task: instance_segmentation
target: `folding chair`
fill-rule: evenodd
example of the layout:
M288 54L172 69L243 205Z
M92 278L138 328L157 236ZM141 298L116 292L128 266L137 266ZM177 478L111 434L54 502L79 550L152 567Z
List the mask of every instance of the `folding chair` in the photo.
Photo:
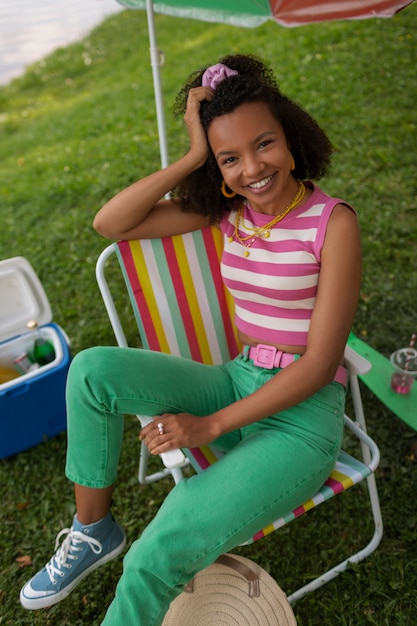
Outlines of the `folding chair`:
M109 245L101 254L97 262L96 276L109 318L119 346L127 347L127 342L105 274L106 261L115 253L124 277L143 347L182 356L206 363L220 363L236 356L240 349L233 321L233 303L222 282L219 266L222 249L222 236L216 228L208 227L202 230L168 238L136 241L123 241ZM355 417L354 422L345 414L345 426L359 439L363 459L359 460L342 451L330 476L315 496L301 506L258 532L249 543L257 540L323 502L344 491L356 483L366 480L374 526L373 538L365 547L287 597L292 602L329 581L345 570L350 563L357 563L373 552L381 540L383 528L374 472L379 462L379 449L367 433L358 380L358 375L370 370L370 363L347 346L345 353L345 362L349 375L349 385ZM161 455L164 466L161 471L147 475L148 450L142 442L138 475L139 482L145 484L171 474L177 484L183 477L182 468L190 461L196 471L202 471L219 458L220 453L210 447L196 448ZM152 418L148 416L137 416L143 426Z

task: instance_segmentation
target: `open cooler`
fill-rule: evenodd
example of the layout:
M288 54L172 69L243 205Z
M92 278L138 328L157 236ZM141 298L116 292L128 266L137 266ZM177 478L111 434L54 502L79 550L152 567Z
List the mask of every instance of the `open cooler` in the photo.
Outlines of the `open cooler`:
M23 256L0 261L0 382L0 445L0 459L34 446L58 434L66 429L65 389L67 374L71 358L68 337L60 326L52 322L52 313L48 299L41 283L29 262ZM49 363L42 365L31 365L35 340L40 338L53 345ZM37 330L28 330L29 320L35 320L38 326ZM18 377L11 378L12 373Z

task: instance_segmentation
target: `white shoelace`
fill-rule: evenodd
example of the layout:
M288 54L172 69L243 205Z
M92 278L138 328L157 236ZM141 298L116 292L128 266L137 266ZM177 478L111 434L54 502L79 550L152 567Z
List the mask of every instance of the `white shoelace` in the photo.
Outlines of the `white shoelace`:
M102 546L99 541L79 531L75 531L71 528L67 528L60 531L56 538L55 547L57 551L61 537L65 534L67 535L60 548L45 567L52 584L56 584L56 575L63 577L65 573L62 568L70 569L73 565L67 562L69 559L73 561L78 559L77 555L83 548L79 545L86 542L95 554L100 554L102 551Z

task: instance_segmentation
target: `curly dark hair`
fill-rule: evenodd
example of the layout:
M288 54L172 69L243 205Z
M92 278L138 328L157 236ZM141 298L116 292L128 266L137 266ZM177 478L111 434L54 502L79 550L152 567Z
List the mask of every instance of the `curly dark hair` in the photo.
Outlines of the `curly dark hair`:
M231 76L218 85L211 101L201 102L200 116L205 132L216 117L233 112L239 106L246 103L262 102L268 105L274 117L280 122L291 150L295 164L294 177L301 179L319 179L327 173L333 148L326 134L309 114L282 93L272 72L261 60L251 55L229 55L218 61L239 73ZM211 223L219 221L225 212L232 208L239 196L232 199L225 198L220 191L222 176L214 156L211 151L205 164L182 181L173 191L174 197L180 200L184 210L197 212L210 218ZM201 86L205 68L192 74L177 96L173 111L178 115L185 113L188 93L191 88Z

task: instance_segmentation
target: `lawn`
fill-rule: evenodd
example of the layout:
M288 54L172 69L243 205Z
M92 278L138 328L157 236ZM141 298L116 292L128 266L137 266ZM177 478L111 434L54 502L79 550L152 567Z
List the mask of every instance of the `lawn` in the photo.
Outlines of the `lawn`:
M336 148L331 175L320 183L328 192L348 200L358 211L362 233L364 260L362 294L353 331L385 355L408 343L411 333L417 331L417 235L416 130L417 4L412 5L392 19L339 22L286 29L269 22L253 31L157 15L156 22L159 44L166 57L161 73L171 161L187 150L187 139L180 120L170 114L176 93L189 72L230 52L253 52L272 65L284 92L310 111L326 130ZM116 344L95 282L94 269L98 253L108 244L92 230L92 218L103 203L123 187L159 167L159 153L145 12L123 12L108 19L80 43L56 51L0 90L0 259L24 255L35 268L49 297L54 318L70 336L73 354L95 344ZM364 390L369 431L380 446L382 457L377 476L385 528L382 544L372 556L294 606L299 626L340 625L410 626L415 623L417 578L415 493L417 482L417 435ZM0 461L1 524L0 529L0 625L22 624L72 626L100 624L123 566L120 559L93 573L66 601L49 610L32 613L21 609L18 598L19 587L50 557L57 532L70 524L74 509L71 486L63 475L66 439L65 434L11 458ZM287 593L366 541L370 533L363 490L359 486L242 552L268 569ZM138 487L135 475L138 455L137 426L132 417L126 417L125 443L114 510L131 543L151 519L173 483L168 480L149 487ZM18 558L29 555L34 564L23 568Z

